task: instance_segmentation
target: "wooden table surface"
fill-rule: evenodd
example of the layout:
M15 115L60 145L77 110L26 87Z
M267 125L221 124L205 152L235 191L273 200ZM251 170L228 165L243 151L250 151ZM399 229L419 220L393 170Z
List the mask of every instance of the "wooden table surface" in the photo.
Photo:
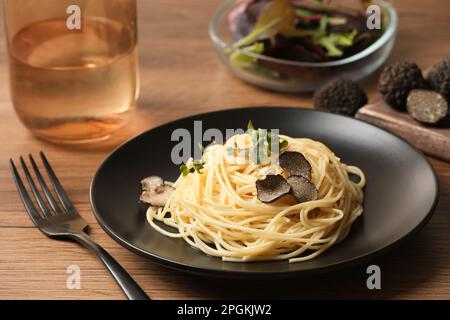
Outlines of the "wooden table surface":
M134 254L123 248L102 231L90 210L89 197L89 185L95 171L107 154L120 142L147 129L184 116L217 109L259 105L311 106L311 95L290 95L266 92L243 83L229 74L214 55L207 33L209 20L221 1L201 0L141 0L139 4L139 15L142 87L140 106L129 126L108 143L80 148L70 148L48 144L33 137L20 123L14 113L9 96L5 39L0 26L0 299L125 299L123 294L99 261L77 244L50 240L38 231L29 220L19 199L8 168L8 158L44 150L50 159L80 212L92 226L92 237L108 250L130 273L153 299L279 298L351 298L450 299L450 164L432 159L433 166L438 173L441 193L437 210L425 229L400 248L374 261L382 270L382 290L369 291L366 287L366 265L333 273L294 280L272 281L234 281L203 278L169 270ZM415 1L395 1L400 15L400 25L398 39L390 61L403 60L416 61L421 67L426 67L450 53L450 7L441 0ZM81 267L81 290L66 289L66 268L72 264ZM376 74L362 83L372 98L376 95Z

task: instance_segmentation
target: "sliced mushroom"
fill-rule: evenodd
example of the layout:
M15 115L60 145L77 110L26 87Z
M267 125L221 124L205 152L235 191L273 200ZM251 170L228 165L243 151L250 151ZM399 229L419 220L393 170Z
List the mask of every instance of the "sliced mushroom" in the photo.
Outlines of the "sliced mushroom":
M175 189L171 186L165 184L162 178L156 176L152 176L145 179L141 181L141 185L143 190L140 199L141 202L149 204L155 207L164 207L172 193Z
M283 152L279 157L279 163L282 168L291 176L304 176L307 180L311 180L311 165L304 156L304 155L298 152Z
M279 199L285 195L289 194L291 188L283 176L279 175L267 175L265 179L258 180L256 181L257 197L261 202L266 203L271 203Z
M316 188L313 183L312 183L303 176L290 176L287 181L291 188L291 193L296 199L300 203L316 200L318 196L318 192Z
M156 188L164 185L164 181L161 177L155 176L150 176L152 177L145 178L145 179L141 181L141 184L142 190L151 191L155 190Z

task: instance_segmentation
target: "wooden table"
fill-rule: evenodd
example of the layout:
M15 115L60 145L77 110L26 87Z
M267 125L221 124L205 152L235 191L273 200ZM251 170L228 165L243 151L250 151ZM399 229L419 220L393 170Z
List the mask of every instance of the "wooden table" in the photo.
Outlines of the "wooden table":
M81 148L70 148L52 145L36 139L24 128L15 116L8 92L7 62L4 33L0 33L0 299L125 299L122 293L100 262L84 249L73 243L53 241L47 238L34 227L25 213L10 175L8 164L9 158L45 150L80 212L92 225L92 237L108 250L131 274L153 299L278 298L353 298L450 299L450 164L432 160L439 177L441 193L438 207L432 219L423 231L402 247L375 261L382 269L382 290L369 291L366 287L366 265L335 273L315 276L296 280L276 281L228 281L196 277L167 269L127 251L106 235L95 221L89 206L89 184L96 169L115 145L133 135L171 120L192 114L218 109L257 105L311 106L311 95L287 95L263 91L243 83L231 76L214 55L207 33L209 20L221 1L201 0L141 0L139 4L142 89L140 107L130 125L114 139L104 144ZM450 53L450 8L440 0L416 1L396 1L401 20L397 44L390 60L404 60L415 61L425 67ZM66 268L71 265L79 265L81 269L81 290L66 290ZM362 84L372 98L376 95L376 74Z

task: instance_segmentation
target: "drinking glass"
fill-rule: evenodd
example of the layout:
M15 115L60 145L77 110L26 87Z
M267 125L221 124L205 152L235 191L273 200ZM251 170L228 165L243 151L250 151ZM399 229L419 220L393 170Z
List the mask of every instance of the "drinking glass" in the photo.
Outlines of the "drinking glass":
M17 114L26 127L36 136L58 143L78 143L95 141L107 138L114 132L126 124L139 96L139 87L136 0L3 0L10 68L10 82L12 101Z

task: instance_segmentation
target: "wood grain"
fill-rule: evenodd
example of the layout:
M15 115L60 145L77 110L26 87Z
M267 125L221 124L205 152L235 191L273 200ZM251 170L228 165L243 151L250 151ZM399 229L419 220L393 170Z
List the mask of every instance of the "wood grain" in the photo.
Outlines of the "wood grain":
M95 145L69 148L49 144L36 139L21 125L14 113L8 90L6 46L3 31L0 32L0 299L124 299L123 295L101 264L81 247L73 243L50 240L34 228L24 212L9 173L8 158L44 150L47 154L80 212L92 225L92 237L116 257L154 299L279 298L355 298L450 299L450 165L436 160L431 161L439 176L441 195L436 213L423 231L399 249L372 262L380 265L382 270L382 290L370 291L366 289L365 265L335 273L287 281L229 281L197 277L170 270L135 255L121 247L105 234L96 223L90 209L88 192L90 181L96 169L109 152L119 143L138 133L168 121L192 114L226 108L255 105L278 105L311 107L310 95L287 95L263 91L243 83L229 74L214 55L207 33L209 19L221 1L201 0L156 0L148 1L140 0L139 4L142 93L139 108L129 126L107 142ZM422 66L428 66L450 53L450 8L440 0L420 1L396 1L400 16L400 26L397 43L391 59L415 61ZM73 264L80 265L82 274L82 290L66 290L66 268ZM377 74L361 83L373 99L376 95L375 87Z

